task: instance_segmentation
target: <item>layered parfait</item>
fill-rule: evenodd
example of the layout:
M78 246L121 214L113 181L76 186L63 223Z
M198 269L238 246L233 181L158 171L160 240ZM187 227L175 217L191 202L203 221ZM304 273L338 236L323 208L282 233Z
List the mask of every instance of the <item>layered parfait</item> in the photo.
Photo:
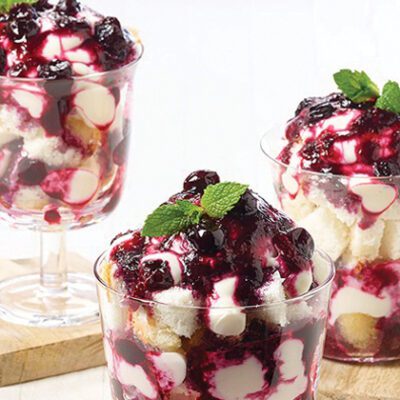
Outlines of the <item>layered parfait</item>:
M390 81L384 85L381 94L378 88L364 72L341 70L333 76L341 91L324 97L309 97L300 103L293 118L285 126L285 135L280 152L274 161L275 185L283 209L300 225L310 232L319 248L327 252L336 263L337 271L331 300L325 353L328 357L344 360L376 361L400 358L400 201L399 196L400 174L400 89L396 82Z
M244 184L221 182L217 174L211 171L196 171L186 178L182 191L174 195L148 217L142 230L134 230L118 235L96 265L103 325L105 351L115 400L152 399L206 399L237 400L242 399L299 400L314 399L325 331L330 284L334 269L328 258L314 250L313 240L305 229L297 227L291 219L274 208Z
M132 71L142 52L141 42L125 29L116 18L104 16L75 0L61 0L55 2L40 0L36 2L20 2L0 14L0 207L3 218L9 216L13 222L30 224L33 218L35 223L83 225L111 211L118 203L126 167L126 156L129 139L130 116L129 111L129 97L131 90Z

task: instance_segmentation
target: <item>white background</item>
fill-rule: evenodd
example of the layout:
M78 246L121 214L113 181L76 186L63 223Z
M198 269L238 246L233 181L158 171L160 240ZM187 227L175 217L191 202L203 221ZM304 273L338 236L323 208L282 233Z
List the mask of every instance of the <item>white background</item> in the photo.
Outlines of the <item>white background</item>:
M259 150L259 139L270 123L288 120L301 98L310 95L323 95L335 89L331 74L342 67L363 69L382 85L386 79L399 79L400 0L394 0L301 0L86 0L90 5L106 14L119 16L126 26L138 28L145 46L145 54L137 70L135 96L133 141L131 151L130 173L124 198L118 210L103 224L70 234L70 248L94 259L115 234L128 228L140 226L144 217L169 195L179 190L184 177L194 169L205 168L218 170L222 179L249 183L268 199L273 199L267 167ZM0 400L109 400L109 395L102 368L91 371L0 389ZM31 256L35 249L32 234L1 228L0 257Z

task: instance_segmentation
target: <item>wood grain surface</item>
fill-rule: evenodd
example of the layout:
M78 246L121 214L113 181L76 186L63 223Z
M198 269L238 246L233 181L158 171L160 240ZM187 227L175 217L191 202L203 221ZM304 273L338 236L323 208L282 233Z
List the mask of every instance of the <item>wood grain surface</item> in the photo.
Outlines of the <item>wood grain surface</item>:
M324 360L322 367L318 400L400 400L400 362L395 362L376 365L364 365L340 363Z
M91 324L83 327L63 328L52 328L44 329L21 326L0 321L0 386L4 386L80 370L97 366L104 364L100 324ZM32 273L35 269L35 262L26 260L18 262L13 262L6 260L0 260L0 279L24 273ZM90 269L89 265L75 256L74 261L75 269Z

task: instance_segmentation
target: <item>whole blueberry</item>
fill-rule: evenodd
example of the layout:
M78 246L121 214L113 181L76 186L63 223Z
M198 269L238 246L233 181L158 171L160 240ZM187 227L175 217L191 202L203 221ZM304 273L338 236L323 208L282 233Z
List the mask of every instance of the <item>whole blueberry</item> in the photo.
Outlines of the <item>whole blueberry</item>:
M43 64L38 67L38 73L39 77L48 80L44 85L45 88L48 93L56 97L61 97L65 96L69 94L72 87L73 83L71 79L72 75L72 68L70 62L66 61L60 60L55 59L46 64Z
M38 21L38 16L37 12L34 7L26 4L20 4L13 7L10 12L9 17L9 22L7 26L7 31L8 35L14 42L18 43L26 41L29 38L34 36L38 33L40 29L40 25Z
M150 260L142 263L141 268L141 272L144 285L147 290L154 291L165 290L173 286L174 284L173 278L170 271L169 265L167 261L159 260Z
M42 161L29 159L30 158L24 158L19 162L18 167L18 174L19 182L23 184L28 186L32 186L39 185L44 179L47 175L47 167Z
M59 13L63 13L69 15L76 15L81 9L81 5L79 1L77 0L60 0L57 5L56 9Z
M217 227L208 226L198 226L193 228L188 232L188 236L189 240L198 251L199 253L209 255L213 254L218 251L222 249L225 243L225 236L224 232L221 228Z
M310 260L314 252L314 241L310 234L303 228L299 227L293 229L287 233L287 235L297 250L306 260Z
M375 162L374 165L374 174L377 176L396 176L400 175L400 162L396 162L395 160L380 160L382 161Z
M220 182L220 179L218 175L215 171L205 170L199 170L193 172L186 178L184 182L184 187L183 185L185 191L192 191L198 193L203 193L205 189L208 185L216 184Z
M49 2L48 0L38 0L37 2L33 4L33 7L38 11L45 11L52 8L52 6Z
M126 39L120 23L116 17L106 17L95 25L95 38L105 51L102 57L103 63L112 67L113 62L115 63L124 61L129 53L129 45Z

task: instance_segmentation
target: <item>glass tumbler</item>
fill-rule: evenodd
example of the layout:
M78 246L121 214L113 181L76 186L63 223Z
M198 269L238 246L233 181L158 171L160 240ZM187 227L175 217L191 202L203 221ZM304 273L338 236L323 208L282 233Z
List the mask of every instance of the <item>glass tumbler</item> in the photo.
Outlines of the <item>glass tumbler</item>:
M104 345L110 380L113 400L169 399L173 400L196 399L230 399L310 400L315 398L324 341L330 289L334 274L334 267L328 256L318 253L318 284L309 292L299 297L266 305L240 308L240 312L245 323L245 330L239 335L223 336L213 333L208 327L208 316L212 313L221 315L238 313L238 308L218 307L211 308L171 305L129 297L123 291L117 281L113 267L104 256L100 257L95 266L104 338Z
M400 176L384 177L374 177L358 176L351 177L312 172L304 170L295 170L280 162L277 157L284 146L284 127L276 127L268 132L262 140L261 147L268 160L273 176L274 187L283 210L311 233L318 247L326 252L335 261L336 275L332 288L325 351L325 357L343 361L376 362L400 359L400 200L399 196Z
M37 326L65 326L89 322L97 319L99 314L94 280L90 274L68 272L70 262L66 248L66 231L81 228L97 223L107 216L117 205L122 191L127 167L127 157L130 137L133 79L137 64L143 52L142 46L138 42L136 60L127 65L110 71L58 80L0 77L0 218L13 227L35 230L40 237L40 273L17 277L0 282L0 317L11 322Z

